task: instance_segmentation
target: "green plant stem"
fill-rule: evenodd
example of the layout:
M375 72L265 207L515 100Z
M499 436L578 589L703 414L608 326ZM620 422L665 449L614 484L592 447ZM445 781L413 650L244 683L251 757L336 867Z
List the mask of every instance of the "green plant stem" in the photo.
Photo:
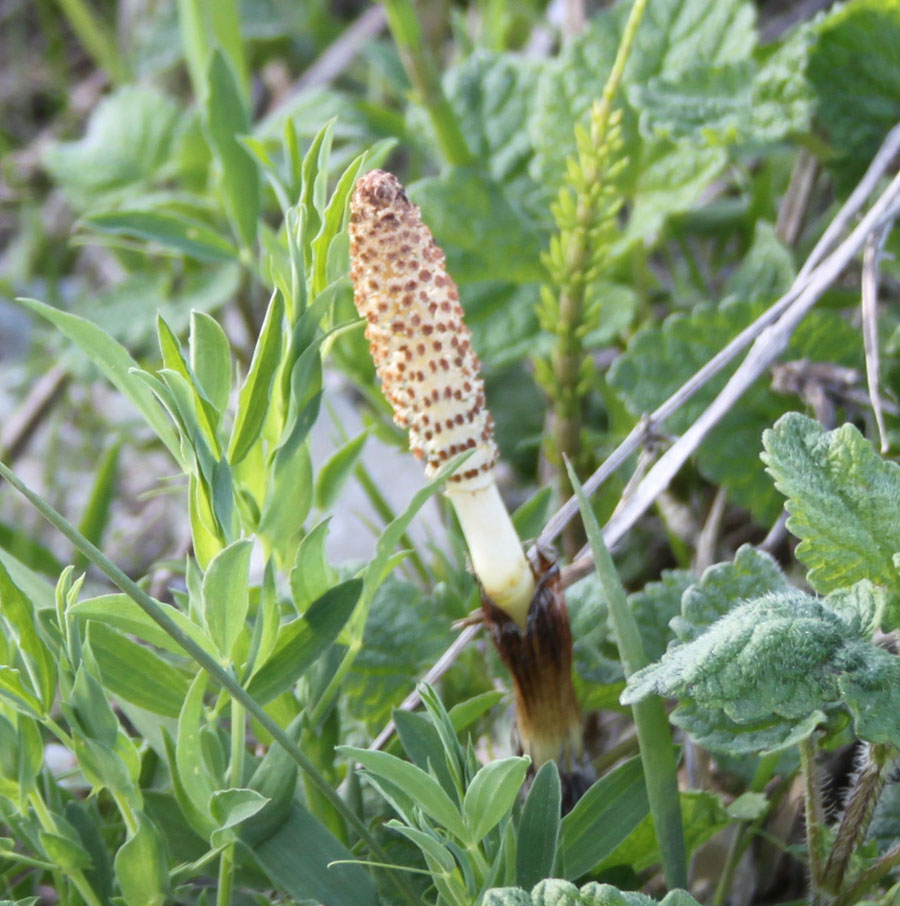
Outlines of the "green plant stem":
M804 784L804 798L811 893L811 900L815 902L822 889L824 870L824 842L822 834L824 823L824 811L821 799L821 792L818 785L815 760L816 756L816 747L814 739L810 736L798 745Z
M356 831L360 838L379 859L386 862L390 859L363 822L347 805L316 768L314 764L288 736L283 729L246 690L241 684L198 644L183 632L149 595L88 540L45 500L33 491L4 463L0 461L0 475L31 503L33 507L111 580L114 585L127 595L201 666L206 670L208 674L249 712L306 774L323 795ZM418 900L400 876L391 872L391 878L406 901L416 906Z
M900 843L891 849L879 859L839 896L833 901L832 906L853 906L857 903L883 878L894 869L900 866Z
M650 807L659 843L664 874L669 888L687 888L687 861L677 777L677 766L668 719L662 699L654 695L632 706ZM599 579L608 605L610 619L626 678L647 663L638 625L628 605L626 595L590 504L570 464L566 462L569 477L578 500L582 518L591 547Z
M112 82L116 84L123 84L128 78L127 68L121 56L117 51L117 42L115 34L102 20L98 18L83 0L56 0L79 40L98 66L105 71Z
M743 823L739 826L731 842L720 877L713 896L713 906L721 906L725 901L732 884L735 871L753 836L753 831L757 830L770 812L775 800L780 800L789 787L791 777L786 777L782 780L779 791L770 798L770 803L766 813L749 824ZM775 771L779 757L777 753L763 756L749 788L751 792L762 792Z
M439 74L424 46L421 28L411 0L385 0L384 5L390 30L403 64L420 102L425 108L435 132L440 149L447 163L453 166L468 166L475 161L464 136L457 117L446 96L441 85Z
M243 788L243 780L245 756L245 710L242 704L232 698L231 706L230 759L227 781L232 788ZM216 902L218 906L230 906L233 892L235 844L232 843L223 850L220 859Z

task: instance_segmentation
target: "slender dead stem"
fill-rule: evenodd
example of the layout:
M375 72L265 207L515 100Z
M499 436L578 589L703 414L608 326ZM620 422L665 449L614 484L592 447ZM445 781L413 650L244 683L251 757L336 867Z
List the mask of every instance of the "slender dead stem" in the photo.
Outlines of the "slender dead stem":
M881 452L886 453L889 446L886 433L881 396L879 390L880 362L878 343L877 310L878 306L879 263L885 243L893 223L889 221L868 237L863 254L863 267L861 285L861 299L862 321L868 389L881 443Z

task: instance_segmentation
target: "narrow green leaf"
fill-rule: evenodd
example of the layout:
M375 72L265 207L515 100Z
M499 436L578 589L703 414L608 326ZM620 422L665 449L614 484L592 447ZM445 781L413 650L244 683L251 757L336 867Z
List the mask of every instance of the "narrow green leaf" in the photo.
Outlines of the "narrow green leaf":
M155 645L177 654L183 654L183 647L153 620L127 595L118 593L86 599L69 607L67 612L79 619L103 622ZM192 623L186 615L171 605L156 601L157 606L191 639L211 655L216 656L216 648L201 628Z
M403 748L410 760L420 768L434 774L450 797L456 798L457 794L453 778L447 764L447 757L439 734L431 722L426 718L413 712L395 709L393 713L393 719Z
M115 486L118 474L118 464L121 442L117 441L107 448L100 460L89 499L78 530L92 543L99 545L108 522L110 507L115 495ZM76 554L74 564L76 571L83 571L87 565L87 559L80 552Z
M536 538L549 518L553 497L552 487L545 487L539 489L532 497L516 509L512 516L513 523L520 538L526 540Z
M186 676L146 646L139 644L103 623L87 621L87 637L97 661L104 687L112 694L153 713L177 718L188 692L190 684Z
M211 146L222 168L222 191L229 216L243 245L250 247L256 239L260 200L258 167L252 157L238 140L239 136L250 132L250 125L241 90L231 65L219 48L213 50L207 74L209 88L205 112Z
M259 435L267 414L271 384L280 359L282 342L282 324L284 313L283 302L280 293L275 293L270 302L246 379L241 389L228 454L229 460L233 466L238 464L247 454Z
M537 772L525 803L519 824L516 848L516 885L529 890L540 881L552 876L556 857L560 828L561 800L561 787L559 773L555 763L551 761L544 764Z
M187 217L183 214L170 214L162 211L144 210L119 210L88 215L81 221L83 225L105 234L141 239L159 246L161 250L181 254L199 261L213 263L229 262L237 260L237 250L217 232L202 221Z
M33 604L12 580L4 565L0 562L0 615L10 628L13 638L17 640L19 652L34 692L43 704L43 710L49 710L56 695L56 662L38 630Z
M116 388L133 403L172 454L178 463L182 463L179 444L173 429L150 390L131 370L138 368L137 363L121 345L95 324L77 316L60 311L33 299L19 299L21 303L53 324L75 343L105 375Z
M203 613L208 632L223 658L230 659L235 644L244 628L246 617L249 607L249 566L253 543L251 539L240 539L227 547L215 556L205 571L202 587Z
M353 612L359 600L362 584L357 578L343 582L327 591L311 605L304 615L282 627L270 658L253 677L248 686L248 692L261 703L269 701L289 689L297 680L334 641Z
M201 721L205 724L203 709L203 696L206 688L207 674L201 670L195 679L184 702L178 722L178 734L176 740L176 764L179 780L198 815L209 821L209 803L214 789L203 758L200 733Z
M315 495L316 506L323 511L330 510L333 506L345 482L352 472L361 454L368 436L367 430L355 438L349 441L336 451L321 468L317 481Z
M463 807L463 813L468 833L468 842L472 845L476 844L503 819L512 807L524 781L531 758L514 756L490 762L479 769L466 791Z
M331 862L355 859L353 854L328 831L322 823L296 802L277 831L252 847L254 859L273 884L296 900L311 901L329 906L377 906L379 899L371 876L359 865L345 864L328 867Z
M310 605L337 582L337 574L328 563L325 551L330 516L317 524L305 535L298 548L293 568L290 573L291 591L295 607L299 613L305 612Z
M587 872L617 846L650 812L640 757L633 757L595 783L562 821L559 844L560 863L562 876L568 879L578 878Z
M89 855L79 842L67 836L40 830L38 834L41 846L48 860L67 872L74 872L91 866L91 860Z
M37 718L43 717L45 713L42 704L26 687L18 670L5 665L0 665L0 698L4 699L21 714Z
M450 850L439 842L434 836L416 828L406 826L393 819L386 825L415 843L424 854L440 866L444 872L451 873L456 869L456 862Z
M227 408L230 396L232 372L230 344L222 328L216 320L204 312L195 311L191 313L189 348L191 366L206 396L219 413L223 413Z
M270 800L255 790L243 788L232 788L214 791L209 806L210 813L219 826L219 830L229 829L235 827L260 812Z
M459 810L437 780L420 768L387 753L348 746L337 746L337 750L358 762L375 776L384 779L406 791L413 796L417 804L429 817L438 822L460 840L468 840L467 829Z

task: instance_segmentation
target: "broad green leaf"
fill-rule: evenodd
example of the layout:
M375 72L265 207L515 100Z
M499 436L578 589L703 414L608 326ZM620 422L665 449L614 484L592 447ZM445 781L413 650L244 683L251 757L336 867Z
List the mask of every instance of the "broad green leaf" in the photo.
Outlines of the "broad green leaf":
M101 99L92 112L84 136L72 142L53 142L43 151L42 162L76 208L84 209L103 204L126 193L144 190L170 157L179 112L173 99L147 83L122 87Z
M528 794L519 823L516 847L516 884L525 889L529 889L540 881L552 875L556 857L560 829L561 787L559 773L555 762L547 762L538 770Z
M295 803L278 830L267 838L253 845L253 857L260 868L274 885L297 900L318 902L326 906L377 906L379 901L374 884L368 872L360 866L351 864L329 866L330 862L352 860L355 856L328 831L322 823L303 807Z
M195 311L191 313L190 330L190 358L191 366L206 396L219 413L223 413L228 405L231 388L231 353L228 339L218 322L204 312Z
M467 840L467 831L460 811L436 779L418 767L385 752L339 745L336 750L357 761L376 778L383 779L407 792L426 815L439 823L460 840Z
M118 473L118 460L122 442L116 441L106 449L99 462L88 502L78 528L81 534L97 547L101 547L102 537L108 523L110 506L115 495L115 489ZM87 558L78 551L75 558L75 569L81 571L87 566Z
M252 539L240 539L219 552L208 565L204 574L202 587L204 619L210 636L223 658L230 659L235 645L243 630L249 606L249 568L252 549Z
M316 506L323 511L331 509L336 501L344 484L352 472L361 454L370 432L365 431L339 448L327 461L320 470L316 485L315 496Z
M213 845L226 841L228 837L222 832L231 830L259 813L271 800L252 789L236 788L216 790L212 795L209 806L209 810L212 817L219 825L212 838Z
M479 171L467 168L453 168L442 176L419 181L409 187L410 198L422 208L422 214L447 256L447 267L454 280L460 283L499 279L517 283L527 283L543 280L545 273L540 261L541 238L528 218L511 205L501 186Z
M808 77L815 94L816 120L828 136L833 152L832 164L847 190L855 184L890 128L900 119L900 74L896 65L896 49L900 40L900 10L894 0L856 0L838 7L819 25L817 38L810 52Z
M580 877L607 856L649 813L644 777L639 757L633 757L593 784L562 822L559 843L559 863L564 877L571 879Z
M496 182L508 188L507 196L513 205L537 212L541 206L534 203L538 188L528 174L528 166L534 153L527 130L522 128L529 115L536 83L538 68L533 62L517 55L496 53L477 49L458 64L449 68L443 80L448 99L455 109L468 145L474 155L488 170Z
M853 665L854 669L840 676L839 683L841 694L854 717L855 730L858 737L870 743L885 744L895 749L900 743L900 715L894 704L900 695L900 659L892 653L876 646L869 645L856 651L857 661Z
M175 252L200 261L212 263L234 261L238 251L216 231L203 222L183 215L153 210L127 209L92 214L82 219L84 225L102 233L145 240L171 252Z
M132 402L171 453L177 462L182 463L178 440L173 429L149 388L131 371L138 367L128 352L100 328L85 319L59 310L32 299L21 299L22 304L52 323L80 348L122 394Z
M494 707L505 697L505 693L499 690L491 690L474 696L453 706L448 712L448 716L453 727L457 733L461 732Z
M490 762L479 769L467 788L463 804L463 816L467 827L469 844L476 844L505 817L515 802L524 780L530 761L529 757L509 757Z
M295 560L298 537L312 504L314 489L312 463L306 438L317 416L321 399L321 393L317 393L298 415L286 437L276 451L269 472L268 485L260 519L259 532L271 543L284 562L291 563Z
M248 687L250 694L259 701L264 703L287 691L334 641L353 612L359 599L362 583L357 578L344 582L328 590L310 606L304 615L282 626L270 658L253 677Z
M13 553L6 550L0 549L0 563L10 576L15 584L21 589L32 602L37 611L52 608L54 603L54 595L53 588L48 581L36 572ZM61 570L54 570L53 574L54 580Z
M115 746L119 731L119 722L101 682L101 675L88 639L82 647L82 660L75 674L75 680L63 706L69 710L68 718L85 737L98 742L111 749Z
M48 860L66 872L74 872L91 866L90 856L78 841L68 836L41 830L38 833L40 844Z
M743 601L758 597L770 592L788 592L792 587L772 556L749 545L742 545L735 554L733 561L714 565L705 570L699 581L685 590L681 599L680 615L673 618L671 627L683 643L697 638L721 617ZM654 659L660 658L665 651L659 651Z
M99 622L91 620L87 624L87 635L98 664L104 687L112 694L151 712L169 717L178 717L189 688L189 682L184 673L176 669L148 647L138 644L125 635Z
M900 580L894 558L900 550L900 521L896 517L896 503L900 496L900 464L881 459L867 440L850 423L827 433L817 422L797 413L788 413L763 435L763 459L779 490L787 498L788 529L801 540L795 555L808 569L807 580L815 590L823 593L867 579L888 590L892 599L885 628L896 628L900 622L896 598L900 590Z
M835 707L842 699L840 683L866 685L872 669L874 647L867 641L881 620L886 599L879 589L864 579L851 589L838 591L823 600L789 588L768 593L737 605L693 641L669 649L659 662L632 675L621 701L629 705L653 693L687 699L708 710L721 710L734 722L748 724L770 722L777 717L792 722L803 721L814 712Z
M310 605L337 582L337 574L328 564L325 548L328 533L330 516L317 524L305 535L298 548L294 565L290 573L291 592L295 607L299 613L304 613Z
M694 582L694 575L687 571L673 570L663 572L660 581L648 582L643 589L628 596L628 604L634 615L638 626L645 655L650 662L661 657L674 637L674 633L669 622L681 612L683 592Z
M43 704L39 711L49 711L55 697L57 673L55 659L40 634L33 604L13 580L4 565L0 562L0 617L7 626L16 645L24 670L30 681L31 690Z
M114 861L115 871L123 899L127 906L164 906L169 894L169 873L163 840L155 826L144 814L138 813L138 830L119 848Z
M282 325L284 308L280 293L275 293L270 302L245 381L241 388L228 454L229 460L233 466L238 464L247 454L259 435L267 414L271 384L279 363L282 346Z
M231 65L220 49L213 50L207 73L208 87L205 109L205 118L211 146L222 168L222 191L226 208L243 245L251 246L256 238L260 201L259 172L255 161L238 140L238 136L250 133L250 125L241 90Z
M143 640L177 654L184 654L183 648L127 595L116 593L83 600L69 607L68 612L79 619L108 623L112 626L134 635ZM172 605L157 600L157 605L180 629L209 654L216 656L216 648L201 628L191 622L188 617Z

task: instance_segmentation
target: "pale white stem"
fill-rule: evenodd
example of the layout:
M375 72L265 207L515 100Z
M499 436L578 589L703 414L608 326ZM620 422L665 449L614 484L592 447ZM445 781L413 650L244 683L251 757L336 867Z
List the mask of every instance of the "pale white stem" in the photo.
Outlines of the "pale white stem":
M524 629L535 586L533 574L507 510L501 498L496 483L492 480L484 486L473 490L451 487L445 493L454 508L470 553L474 571L486 593L494 603Z

